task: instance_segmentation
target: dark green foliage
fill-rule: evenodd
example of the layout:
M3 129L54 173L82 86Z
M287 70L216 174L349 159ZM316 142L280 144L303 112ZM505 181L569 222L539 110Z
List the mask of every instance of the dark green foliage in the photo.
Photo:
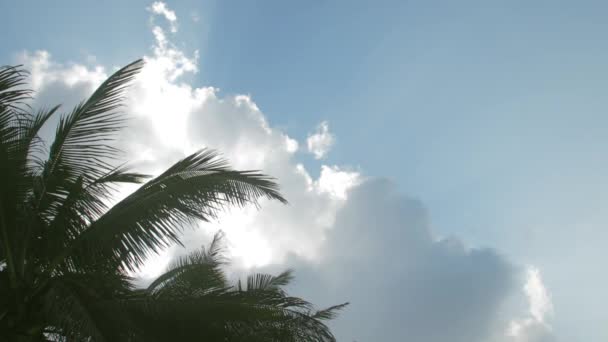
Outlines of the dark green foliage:
M225 207L255 204L262 198L286 202L273 179L255 171L235 171L214 151L202 150L183 159L155 178L132 172L123 166L115 166L121 154L112 144L124 122L124 115L120 112L124 90L144 64L139 60L117 71L86 100L60 118L53 142L47 150L38 133L47 120L58 112L59 106L34 112L25 104L32 92L24 88L28 74L19 67L0 67L0 341L334 341L333 336L323 321L331 318L343 305L316 312L307 301L287 295L283 288L292 277L289 271L275 277L268 275L253 275L243 284L230 285L222 272L223 261L219 236L206 248L175 261L167 272L145 289L137 289L128 274L142 265L148 256L180 241L182 229L197 222L212 220ZM117 187L125 183L144 184L113 207L107 206Z

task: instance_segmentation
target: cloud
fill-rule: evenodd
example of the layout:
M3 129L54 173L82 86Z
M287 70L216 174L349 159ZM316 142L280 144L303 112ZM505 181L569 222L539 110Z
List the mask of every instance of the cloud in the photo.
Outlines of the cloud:
M527 281L524 288L525 292L529 299L530 305L530 315L538 322L545 323L545 317L549 314L553 314L553 306L547 290L542 281L539 270L534 267L530 267L527 272Z
M69 110L94 91L109 75L103 66L87 67L81 64L73 63L60 63L53 61L49 52L45 51L37 51L32 53L24 52L17 55L17 64L23 64L30 72L30 88L37 92L32 107L37 109L57 105L61 105L64 112ZM46 139L54 135L56 125L59 120L57 115L48 121L46 125L42 128L41 133Z
M225 230L235 268L261 267L272 263L281 268L291 264L298 272L295 290L320 303L334 304L340 301L351 301L352 305L334 325L340 341L392 340L473 342L480 341L539 342L548 335L543 332L550 306L540 276L528 278L526 290L531 304L524 313L514 310L503 313L503 305L513 296L520 296L517 285L517 269L494 250L469 248L457 237L438 237L434 235L425 207L421 202L396 193L395 185L386 180L365 178L360 171L328 163L311 173L298 158L299 142L271 124L250 95L224 95L215 87L198 87L184 81L184 77L198 72L198 52L189 53L177 48L162 25L153 25L154 46L144 58L147 63L127 96L127 110L132 120L120 139L120 145L136 170L154 174L159 173L177 160L202 147L219 149L237 169L259 169L277 178L290 205L262 202L262 210L250 207L231 210L216 223L201 225L201 229L185 231L186 250L176 247L152 258L140 275L150 278L163 270L171 256L199 247L219 228ZM37 104L53 104L63 99L69 107L84 98L108 75L105 67L55 63L47 51L22 54L21 60L32 72L32 85L38 92ZM325 157L335 139L323 121L306 141L308 150L318 159ZM170 31L178 23L175 14L163 3L153 3L151 12L168 20ZM507 337L509 324L520 326L518 332Z
M297 270L295 292L327 305L342 301L350 301L351 305L333 325L339 341L375 341L464 342L487 341L497 331L503 331L507 322L500 313L505 301L516 289L517 269L494 250L468 248L456 237L436 238L430 228L430 221L424 205L420 201L395 193L395 184L383 179L369 179L349 191L347 200L336 216L334 224L320 252L323 258L316 265L293 258L289 264Z
M103 66L97 66L93 68L89 68L83 65L73 63L69 64L60 64L52 61L50 53L46 51L37 51L33 53L23 52L17 56L17 61L27 66L31 73L30 80L30 85L33 90L37 91L39 96L41 90L47 90L54 85L60 84L77 92L86 93L91 92L108 77Z
M317 130L314 134L310 134L307 139L307 143L308 151L314 155L316 159L320 159L326 156L332 146L333 146L335 138L329 131L329 126L327 122L323 121L317 126Z
M170 24L170 29L172 33L177 33L177 17L174 11L170 10L165 3L159 1L155 1L148 9L149 11L157 15L162 15Z
M547 321L553 313L553 304L549 294L543 283L539 270L534 267L529 267L526 272L526 282L523 289L528 301L529 308L527 316L512 321L507 332L508 336L508 341L517 342L551 342L555 340L551 327Z
M197 12L193 11L195 12L191 12L191 18L193 22L198 23L200 20L200 16Z
M277 178L290 205L286 206L275 203L262 203L263 211L250 207L233 210L219 218L218 223L203 225L201 230L187 231L184 240L188 249L197 248L206 241L209 233L221 228L226 232L230 248L236 263L248 266L264 264L276 260L280 261L288 254L294 254L306 259L314 259L327 231L331 228L336 211L346 199L346 190L357 183L359 172L335 165L322 165L318 178L312 178L309 171L294 157L299 145L297 141L281 130L272 126L250 96L245 95L223 96L218 89L211 87L196 87L183 81L184 76L197 73L198 52L188 53L176 48L162 25L151 27L155 43L150 53L143 57L147 63L129 92L126 111L130 116L129 126L120 137L120 148L127 152L127 158L137 170L153 174L157 174L179 159L203 147L220 150L235 168L260 170ZM62 99L82 100L108 75L102 67L87 67L79 64L69 65L53 62L49 52L38 52L24 55L23 61L31 71L35 86L45 103L52 104ZM152 262L142 273L150 277L161 271L163 262L169 255L186 252L176 247ZM165 16L168 7L152 6L154 13Z

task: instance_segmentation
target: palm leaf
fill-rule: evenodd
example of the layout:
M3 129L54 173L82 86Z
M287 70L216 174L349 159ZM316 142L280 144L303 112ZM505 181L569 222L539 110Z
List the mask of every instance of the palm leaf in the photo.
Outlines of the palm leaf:
M30 98L31 91L23 87L26 83L27 73L20 66L14 67L6 66L0 68L0 179L4 180L0 191L0 260L6 264L12 286L16 285L17 270L16 259L16 232L15 225L18 202L14 200L23 184L23 180L20 176L25 171L21 166L19 155L23 145L20 140L23 131L23 120L28 119L22 108L23 102Z
M0 67L0 112L3 112L8 109L18 110L25 100L29 99L32 92L31 90L23 87L27 84L27 79L28 73L20 66L4 66ZM2 120L0 120L0 127L2 127Z
M348 307L349 303L342 303L344 304L335 305L325 309L315 312L312 316L317 319L326 320L330 320L335 318L340 310L343 310L347 305Z
M191 226L200 220L209 221L217 217L219 211L233 205L243 206L249 203L256 204L260 198L274 199L286 203L273 179L255 171L235 171L229 168L227 162L219 157L215 151L203 150L193 154L178 162L164 173L150 181L118 203L91 225L59 259L67 256L109 260L130 270L136 270L151 253L156 253L174 243L181 243L179 237L184 227Z
M107 143L115 137L115 133L123 127L125 119L119 109L123 106L123 93L129 82L133 79L143 66L143 60L140 59L124 67L116 72L98 87L88 100L75 107L71 113L61 118L50 152L49 159L45 169L45 177L50 177L58 168L65 167L88 177L98 177L112 168L108 165L107 160L111 160L117 157L115 149Z
M212 242L208 248L203 246L200 250L195 251L186 256L180 257L170 265L167 271L159 276L148 286L147 291L157 296L162 296L168 293L196 291L202 293L229 288L223 272L220 268L225 262L222 243L223 233L220 231L214 235Z
M118 150L111 145L116 134L122 127L125 120L120 111L124 91L128 84L135 76L143 65L142 60L138 60L119 70L101 84L88 100L75 107L71 113L60 118L53 143L50 147L48 158L42 166L34 198L34 210L44 216L53 216L45 210L61 207L61 202L65 200L67 193L66 187L81 178L85 185L101 177L113 169L112 163L118 156Z
M240 281L237 284L237 289L240 291L282 291L281 287L288 285L291 280L293 280L293 272L290 270L286 270L277 276L261 273L256 273L248 276L246 282L246 287L243 286Z
M324 310L315 311L310 303L300 298L287 296L282 287L287 285L293 277L292 271L286 271L276 276L265 274L255 274L248 277L245 289L240 282L235 286L226 286L223 278L213 286L209 286L221 271L217 266L224 264L208 254L222 254L221 236L217 233L209 249L203 249L178 259L166 273L157 278L139 298L127 305L134 305L142 319L163 324L164 331L155 331L157 325L149 322L145 325L154 332L152 336L163 336L170 339L193 340L206 337L212 340L243 341L336 341L323 321L335 317L336 312L348 304L334 306ZM173 336L165 336L166 331L172 331Z
M124 294L128 293L131 287L128 278L115 274L92 274L70 274L54 278L44 296L44 311L49 316L54 327L58 329L58 335L65 337L72 341L97 341L101 342L126 341L125 335L129 333L124 330L129 327L129 316L118 310L117 304L107 305L114 303L112 299L122 292Z
M89 227L90 223L105 213L108 209L108 201L117 189L114 185L129 183L136 184L141 183L149 177L142 174L130 172L124 167L118 167L85 186L82 178L71 184L67 185L65 199L61 201L57 201L58 207L46 211L51 213L47 219L49 224L44 225L44 229L36 233L39 238L34 241L36 256L40 257L59 254L69 247L71 242ZM77 266L72 263L70 267L86 267L91 265L81 264Z
M288 296L283 289L293 277L290 270L277 275L255 274L234 286L228 282L222 268L225 264L221 233L216 234L211 245L179 258L146 289L135 289L133 280L125 275L127 270L136 270L150 254L179 241L180 234L185 227L218 218L219 212L230 206L257 205L262 198L286 203L273 179L255 171L235 171L214 151L202 150L183 159L110 208L111 199L121 183L141 183L148 177L113 165L118 152L111 144L115 134L125 122L120 112L123 91L142 66L142 61L136 61L114 74L95 91L92 96L60 119L54 141L48 150L39 136L40 129L59 108L53 107L30 114L26 102L31 92L23 88L27 74L19 67L0 67L0 177L3 181L0 191L0 340L11 340L22 334L40 341L165 341L169 340L246 341L336 341L323 320L332 318L342 305L318 311L308 302L300 298Z

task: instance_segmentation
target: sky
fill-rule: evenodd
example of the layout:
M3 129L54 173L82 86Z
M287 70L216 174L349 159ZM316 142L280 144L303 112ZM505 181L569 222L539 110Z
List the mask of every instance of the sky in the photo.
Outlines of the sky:
M347 310L332 324L339 341L516 342L607 341L606 310L608 277L601 267L608 238L608 137L607 133L608 89L607 3L600 1L270 1L56 1L49 3L27 0L16 2L0 1L3 16L0 64L24 64L31 72L31 86L38 92L35 107L62 103L65 111L87 95L115 69L143 56L147 64L126 98L131 123L119 140L131 164L140 171L157 173L199 147L219 149L238 169L260 169L277 178L290 205L263 202L261 208L236 209L183 237L188 251L205 243L217 228L225 231L235 268L242 271L296 269L293 291L322 306L351 301ZM175 247L152 259L141 275L148 278L161 271L171 257L187 251Z

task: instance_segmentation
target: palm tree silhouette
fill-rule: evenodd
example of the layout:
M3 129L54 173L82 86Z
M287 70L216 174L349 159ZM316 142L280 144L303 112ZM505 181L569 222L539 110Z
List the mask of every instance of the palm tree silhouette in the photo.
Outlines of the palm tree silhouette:
M283 289L292 277L289 271L276 276L255 273L244 283L228 284L222 269L221 236L217 234L210 246L178 260L146 289L136 288L129 272L137 270L150 255L180 241L183 227L214 219L225 207L257 204L261 197L286 203L273 179L257 171L235 171L215 151L203 149L179 161L157 177L150 177L116 165L121 153L111 144L126 121L121 109L125 89L143 66L143 60L138 60L119 70L106 80L88 99L60 118L53 141L48 150L39 135L41 127L58 112L59 106L32 112L26 104L33 94L26 88L27 72L20 67L1 67L0 73L0 339L10 341L335 341L324 321L333 317L345 304L316 312L308 301L288 295ZM109 203L118 186L126 183L144 184L110 208Z

